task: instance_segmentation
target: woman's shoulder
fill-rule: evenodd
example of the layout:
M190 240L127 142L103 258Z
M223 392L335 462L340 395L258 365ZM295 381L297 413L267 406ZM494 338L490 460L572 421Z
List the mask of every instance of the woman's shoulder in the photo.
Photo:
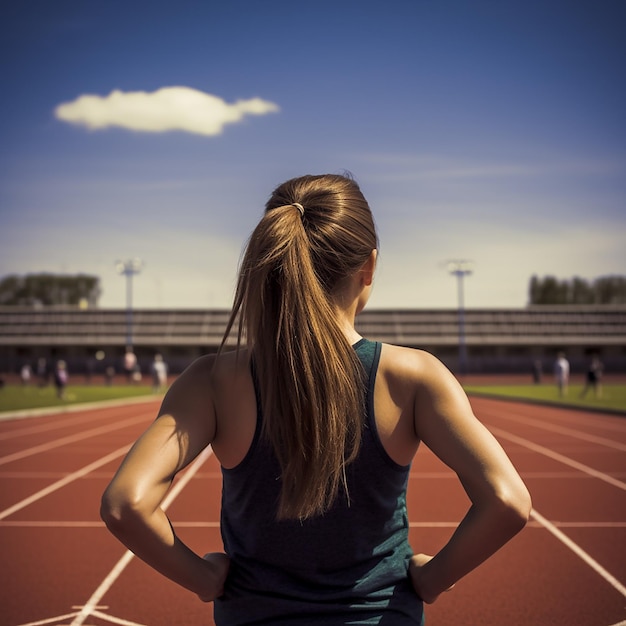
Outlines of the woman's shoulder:
M391 382L402 385L409 385L416 390L421 389L427 391L456 387L458 383L454 375L441 360L431 353L425 350L383 343L381 353L379 372Z
M249 363L246 350L227 351L200 356L190 363L177 378L174 387L182 391L188 392L192 390L203 393L211 393L212 388L238 378L249 371Z
M225 350L221 352L208 354L198 357L192 361L184 371L182 375L186 376L190 376L210 374L226 374L224 373L246 370L249 366L248 352L246 348L238 350Z
M440 412L445 406L448 411L452 406L457 413L471 415L472 411L469 401L460 381L444 363L428 351L392 346L385 350L386 344L384 344L383 354L387 353L386 363L390 383L413 394L416 414L431 415L435 412Z
M386 343L382 343L381 356L381 366L389 373L401 376L422 377L434 368L438 368L442 365L438 358L427 351L420 349L401 346Z

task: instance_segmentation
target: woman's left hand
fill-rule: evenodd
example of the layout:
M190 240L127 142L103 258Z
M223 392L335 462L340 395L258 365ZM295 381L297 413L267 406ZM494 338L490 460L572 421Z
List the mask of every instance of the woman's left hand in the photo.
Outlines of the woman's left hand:
M206 553L203 558L209 566L211 574L208 578L210 585L206 592L197 594L200 599L204 602L210 602L221 596L224 591L224 586L228 573L230 565L230 558L224 552Z

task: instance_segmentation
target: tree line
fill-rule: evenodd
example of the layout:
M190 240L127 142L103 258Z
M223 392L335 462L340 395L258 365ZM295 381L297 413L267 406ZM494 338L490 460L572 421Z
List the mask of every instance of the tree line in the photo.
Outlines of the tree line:
M71 275L60 275L48 273L39 273L22 276L18 275L5 276L0 282L0 305L40 306L59 305L79 305L83 303L90 307L97 307L101 293L100 278L96 276L83 274Z
M600 277L592 280L588 280L578 277L563 280L552 276L539 277L535 275L531 278L529 288L529 304L598 304L602 305L609 304L626 304L626 276L612 275Z
M62 275L46 273L23 275L9 275L0 280L0 305L42 306L57 305L78 305L84 302L91 308L97 307L101 293L100 277L85 274L69 275ZM535 275L530 279L529 292L529 304L626 304L626 276L612 275L589 280L577 277L569 279L559 279L553 276L539 277Z

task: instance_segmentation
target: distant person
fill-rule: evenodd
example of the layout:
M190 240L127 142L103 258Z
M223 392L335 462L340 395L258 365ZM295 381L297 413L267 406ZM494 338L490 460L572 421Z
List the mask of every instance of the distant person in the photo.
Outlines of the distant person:
M126 348L123 364L123 367L128 383L132 383L136 379L137 363L137 358L131 346Z
M568 390L570 370L570 365L563 352L559 352L555 363L554 370L555 378L558 391L560 397L564 397L568 394Z
M116 371L114 366L110 365L105 368L104 377L104 381L106 386L112 386L115 377Z
M168 370L167 365L163 359L162 355L157 353L154 357L154 359L151 365L152 387L154 393L158 393L163 388L167 385L167 376Z
M417 626L423 623L423 602L431 603L510 540L527 522L531 505L528 491L501 446L476 417L460 384L444 365L428 352L370 341L355 331L355 318L368 302L375 271L378 241L371 211L356 182L344 176L326 175L295 178L276 188L248 244L242 263L232 311L222 345L239 319L238 348L196 359L169 388L156 419L134 445L103 495L101 513L109 529L130 549L157 570L213 605L216 626L260 624L294 626L357 624ZM441 551L433 557L410 548L406 493L411 463L421 442L454 470L472 505ZM199 556L182 544L161 505L175 476L210 444L222 468L221 532L225 551Z
M64 360L59 360L56 365L54 373L54 383L56 390L58 399L65 399L65 392L68 381L68 377L67 366Z
M90 385L92 381L92 378L96 368L96 360L94 356L88 355L85 361L85 384Z
M533 377L533 382L536 384L541 384L543 375L543 368L541 359L536 359L533 363L533 367L532 371Z
M143 377L140 365L138 362L135 366L132 376L132 381L135 383L139 383L142 381L142 377Z
M21 368L20 373L20 377L22 385L26 386L31 382L32 372L30 364L24 364Z
M36 374L38 381L39 387L44 387L48 385L49 379L49 373L47 361L44 357L40 357L37 361L36 370Z
M593 389L594 397L599 398L602 396L601 380L603 375L604 366L598 355L594 355L591 360L587 369L585 385L581 393L581 397L585 397L590 389Z

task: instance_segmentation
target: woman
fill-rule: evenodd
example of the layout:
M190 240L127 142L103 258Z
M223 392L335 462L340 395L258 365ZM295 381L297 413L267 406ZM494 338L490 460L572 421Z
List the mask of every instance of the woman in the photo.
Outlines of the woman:
M374 276L378 243L371 212L356 182L344 176L324 175L291 179L276 189L247 245L226 337L238 320L238 349L198 359L178 378L167 393L157 418L130 452L103 496L102 515L110 530L140 558L205 601L214 601L216 625L271 624L366 624L413 625L423 623L423 602L430 603L490 556L522 528L529 517L530 499L526 488L499 444L474 416L466 395L449 371L427 352L367 341L357 333L353 322L368 300ZM409 545L405 495L410 464L421 441L457 473L472 505L447 544L435 557L413 552ZM223 489L221 528L225 551L199 557L179 541L160 505L174 476L210 444L222 467Z

